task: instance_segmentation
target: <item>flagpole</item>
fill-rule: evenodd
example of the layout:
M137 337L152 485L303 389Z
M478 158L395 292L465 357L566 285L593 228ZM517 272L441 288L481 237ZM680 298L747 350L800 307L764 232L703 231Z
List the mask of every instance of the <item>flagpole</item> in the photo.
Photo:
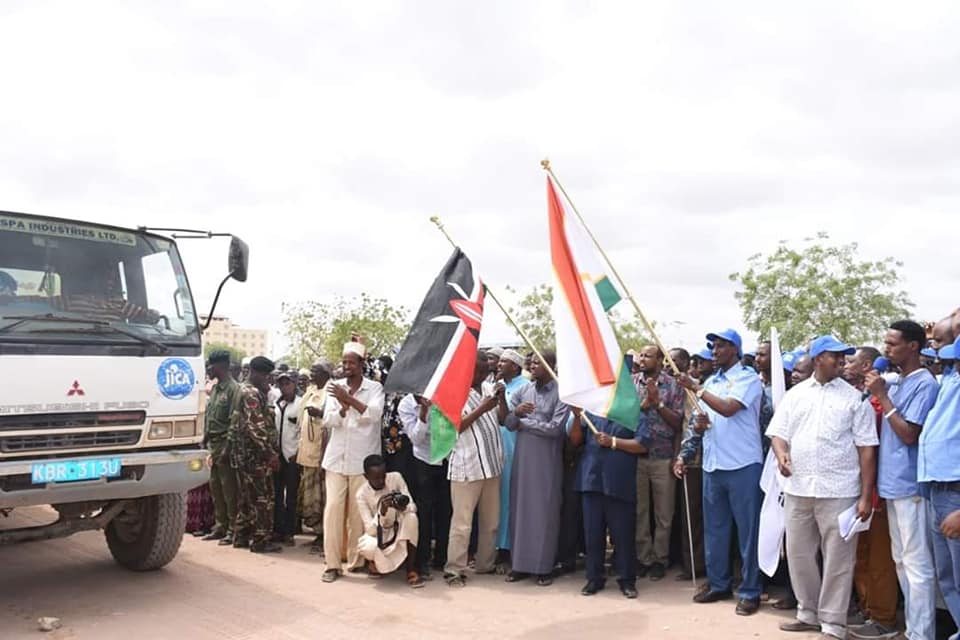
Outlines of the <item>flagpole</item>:
M687 372L681 372L643 312L621 276L606 253L603 249L553 171L549 159L542 159L541 164L542 168L546 171L560 190L589 237L604 260L643 324L664 356L666 362L677 375ZM685 388L687 398L692 408L699 412L699 404L696 397L692 391Z
M684 501L686 513L686 518L690 556L690 562L691 578L695 592L697 588L696 568L695 570L696 558L694 551L694 547L689 496L688 483L688 477L685 472L682 477L684 492Z
M539 360L554 381L558 382L557 374L547 362L541 353L523 329L518 324L497 297L488 285L484 285L487 294L494 301L506 318ZM430 221L434 223L454 248L459 247L446 230L439 216L431 216ZM587 414L583 412L582 417L594 434L600 433Z

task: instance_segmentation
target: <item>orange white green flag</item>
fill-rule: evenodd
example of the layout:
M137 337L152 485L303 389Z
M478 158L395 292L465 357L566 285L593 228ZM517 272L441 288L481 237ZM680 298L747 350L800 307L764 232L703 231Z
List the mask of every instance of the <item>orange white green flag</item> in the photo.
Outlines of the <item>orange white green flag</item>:
M556 289L553 300L552 313L555 325L559 394L563 402L605 417L632 430L637 428L640 418L640 401L611 324L606 314L622 297L607 275L602 262L578 220L567 215L552 179L547 176L547 189L550 247Z

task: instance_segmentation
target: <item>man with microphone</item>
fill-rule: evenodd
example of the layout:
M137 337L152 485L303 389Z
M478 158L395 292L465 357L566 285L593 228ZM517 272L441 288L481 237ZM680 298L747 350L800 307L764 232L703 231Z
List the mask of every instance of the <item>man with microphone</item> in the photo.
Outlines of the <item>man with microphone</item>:
M865 379L865 387L879 402L884 415L881 428L877 487L880 497L886 501L893 556L901 589L905 598L906 637L910 640L933 640L936 597L932 550L929 539L926 505L921 498L917 478L918 441L928 414L936 401L940 387L931 373L921 365L920 350L926 345L926 334L921 325L908 319L892 323L884 338L884 351L891 364L900 373L885 380L877 370L869 372ZM850 630L854 638L886 637L868 625Z

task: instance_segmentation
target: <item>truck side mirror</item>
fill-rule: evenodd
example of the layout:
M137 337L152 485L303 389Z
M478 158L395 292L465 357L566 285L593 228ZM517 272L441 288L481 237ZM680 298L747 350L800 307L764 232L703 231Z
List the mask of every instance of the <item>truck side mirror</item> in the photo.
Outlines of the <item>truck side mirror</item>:
M247 244L237 236L231 236L231 241L229 249L228 262L229 276L240 282L245 282L247 279L249 256L249 249Z
M229 273L221 282L216 292L206 323L201 327L201 331L205 331L209 326L211 322L222 290L227 281L232 278L240 282L246 282L248 273L249 249L247 244L242 240L236 236L231 236L231 242L228 257L228 265Z

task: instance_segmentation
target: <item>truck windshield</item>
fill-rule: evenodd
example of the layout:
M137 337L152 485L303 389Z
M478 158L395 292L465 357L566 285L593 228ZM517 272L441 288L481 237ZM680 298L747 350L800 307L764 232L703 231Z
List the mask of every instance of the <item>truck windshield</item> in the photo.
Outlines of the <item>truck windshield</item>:
M84 223L0 212L0 340L23 340L26 336L47 342L66 337L73 341L149 341L161 343L190 344L199 342L197 323L187 279L175 243L157 236ZM113 331L91 330L91 326L114 327Z

